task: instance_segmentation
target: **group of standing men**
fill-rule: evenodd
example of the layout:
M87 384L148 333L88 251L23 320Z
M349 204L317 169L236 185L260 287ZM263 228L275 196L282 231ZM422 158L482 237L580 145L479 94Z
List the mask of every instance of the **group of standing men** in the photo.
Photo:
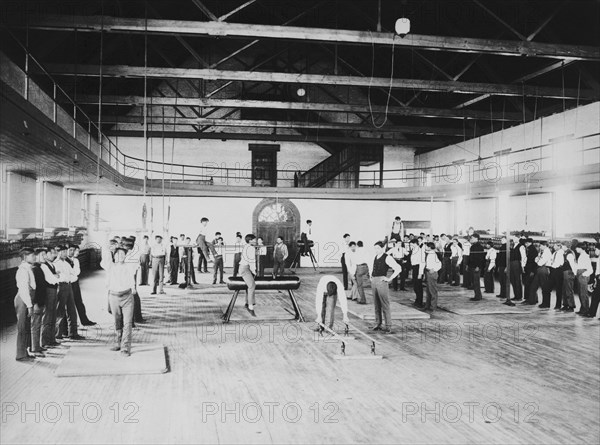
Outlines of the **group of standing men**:
M59 340L66 338L73 340L85 339L78 332L77 314L83 326L89 326L97 324L88 319L79 286L80 265L77 256L79 247L60 245L55 247L25 248L19 252L21 261L16 273L17 294L14 299L14 303L17 320L17 334L16 361L31 361L45 356L44 352L60 345Z

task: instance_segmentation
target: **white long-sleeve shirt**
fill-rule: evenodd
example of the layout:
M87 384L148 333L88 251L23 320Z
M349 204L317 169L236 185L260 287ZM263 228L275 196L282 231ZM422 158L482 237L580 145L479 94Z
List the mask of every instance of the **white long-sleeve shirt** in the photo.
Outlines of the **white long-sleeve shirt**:
M555 251L552 256L552 259L550 265L551 268L559 268L563 266L564 262L564 256L563 252L559 250L560 251Z
M151 254L153 257L162 256L166 256L167 252L165 246L161 243L155 243L151 248Z
M457 266L461 264L463 260L463 251L459 245L452 244L451 247L451 259L452 257L456 257L458 258L457 262Z
M487 251L486 256L486 261L489 261L488 271L491 271L495 266L497 255L497 250L492 247Z
M107 289L111 292L123 292L129 290L134 291L136 287L135 278L135 274L138 264L125 262L123 263L115 263L112 258L111 251L107 248L102 249L102 257L100 265L103 269L107 271L106 284Z
M524 272L527 261L527 250L524 244L519 247L519 250L521 258L521 263L522 269Z
M57 258L53 263L59 275L59 283L70 283L75 282L77 278L73 271L73 269L67 261Z
M579 257L577 260L577 271L582 270L583 270L582 275L584 277L589 277L593 272L593 270L590 258L588 254L584 251L579 255Z
M338 278L332 275L325 275L321 277L317 286L315 301L316 317L316 322L321 323L323 295L327 290L327 284L330 282L334 282L337 287L337 305L342 309L344 323L348 324L349 322L347 313L348 313L346 293L345 294L344 286Z
M425 252L425 259L420 265L419 272L419 276L422 277L426 268L429 271L438 272L441 268L442 264L437 255L436 251L432 251L428 252Z
M73 268L72 266L73 272L73 274L77 277L75 280L75 282L78 278L81 272L80 263L77 257L69 257L69 258L73 263Z
M243 247L241 254L240 267L245 265L249 266L251 272L256 273L256 247L246 243Z
M536 259L536 262L539 267L548 267L551 265L552 259L552 255L549 249L547 248L542 248L542 249L539 253Z
M415 246L414 244L411 244L411 257L410 255L411 265L414 266L424 264L425 260L425 253L423 248L419 246Z
M17 270L16 275L16 282L18 291L18 295L28 308L31 308L33 305L31 297L31 294L36 288L35 278L33 274L32 265L26 262L27 261L22 261Z

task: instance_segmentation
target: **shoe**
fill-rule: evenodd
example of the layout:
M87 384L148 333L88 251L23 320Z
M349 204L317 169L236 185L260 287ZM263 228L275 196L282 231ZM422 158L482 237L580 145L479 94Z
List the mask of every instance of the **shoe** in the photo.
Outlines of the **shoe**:
M44 353L40 351L35 351L33 352L29 352L29 353L31 357L40 358L46 357Z
M394 333L391 328L384 328L386 329L382 329L382 333L385 334L392 334Z
M57 342L55 342L51 343L42 345L43 348L54 348L60 346L61 344Z
M370 330L374 331L378 331L382 330L382 327L379 325L373 327L371 327Z
M429 307L425 307L421 309L424 312L429 312L433 310Z
M562 308L560 307L555 307L554 310L557 311L562 311Z
M226 282L222 281L220 281L219 284L226 284Z
M547 305L543 305L541 304L537 306L539 307L538 308L548 309L551 307Z
M471 300L469 301L481 301L482 299L483 298L478 298L474 297L469 299Z
M30 362L35 361L35 357L27 356L26 357L16 358L16 361L23 362Z
M402 288L401 286L400 291L406 291L406 288Z
M151 292L150 295L155 295L158 293L154 292Z
M58 335L54 338L58 339L62 339L66 337L65 336L59 335Z
M365 300L365 302L361 302L357 301L357 304L364 305L368 304L367 303Z
M120 351L121 355L124 356L129 357L131 354L129 350L125 349Z
M247 310L249 306L248 307L248 303L245 303L244 305Z
M515 303L513 303L510 301L506 301L503 303L502 304L509 306L515 306Z
M569 308L571 307L564 309L563 310L563 311L568 312L574 312L574 308Z
M502 295L496 295L497 298L505 299L506 297Z
M251 309L248 307L246 308L250 314L254 317L256 317L256 315L253 309Z
M523 298L518 298L514 297L510 299L513 301L521 301L522 299Z
M216 285L216 281L213 281L212 284L215 285Z
M166 294L166 292L162 291L160 291L159 294Z
M120 351L121 349L120 345L116 345L112 347L111 346L110 351Z
M584 312L580 310L581 311L574 312L578 315L586 315L587 313L588 312Z
M88 321L84 323L81 324L84 326L92 326L97 325L97 323L92 321Z
M412 305L413 307L418 308L424 308L424 305L422 304L417 304L415 301Z
M70 336L69 335L69 339L72 340L85 340L85 337L78 334Z

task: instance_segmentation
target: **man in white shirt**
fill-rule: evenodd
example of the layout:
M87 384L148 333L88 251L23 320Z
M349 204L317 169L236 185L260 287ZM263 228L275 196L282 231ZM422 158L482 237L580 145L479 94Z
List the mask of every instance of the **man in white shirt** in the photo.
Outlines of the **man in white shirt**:
M273 254L273 269L272 274L273 278L285 274L285 262L288 257L288 249L282 237L283 236L278 236L274 247Z
M209 219L205 217L202 217L200 223L200 227L199 234L196 240L196 243L201 250L205 258L206 258L207 264L212 262L209 255L209 243L207 242L207 238L209 235L209 231L208 227Z
M247 285L246 300L245 306L252 316L256 316L254 311L256 286L255 282L256 270L256 237L252 234L247 234L245 237L245 244L242 250L239 269L239 274Z
M473 285L472 281L472 273L469 269L470 257L470 249L471 245L470 240L470 235L467 235L465 239L462 243L462 268L463 280L462 287L470 289Z
M575 307L574 294L574 288L575 274L577 271L577 264L574 251L577 241L575 240L571 245L571 249L566 245L561 246L564 257L563 270L563 305L562 310L566 312L573 312Z
M410 262L412 269L412 283L415 294L415 301L412 305L417 308L424 308L423 299L423 284L421 268L425 261L424 244L423 246L419 244L419 239L413 238L410 242Z
M59 276L53 263L57 255L55 248L49 248L46 255L46 261L39 266L44 274L46 289L46 307L42 319L42 330L41 339L43 348L49 348L61 345L56 340L57 304L57 296L59 280Z
M139 262L140 264L140 285L144 286L148 285L148 279L150 264L150 255L151 247L149 243L149 239L148 235L144 235L140 248Z
M358 304L365 304L367 303L364 289L365 283L369 276L369 268L368 264L370 260L369 256L366 253L363 242L359 240L352 248L350 255L349 272L352 277L353 286L355 282L355 289L352 294L352 299L356 300Z
M596 262L595 278L591 304L586 317L592 318L596 316L599 304L600 304L600 263ZM595 256L597 260L600 256L600 243L597 243L595 247Z
M405 231L404 229L404 225L400 217L396 216L392 224L390 240L391 238L397 242L401 242L403 240Z
M587 316L589 309L589 299L588 286L593 270L590 258L587 252L587 243L579 243L575 248L577 255L577 273L576 275L579 287L580 310L576 313L583 316Z
M537 290L541 287L543 295L548 293L548 280L550 272L549 268L552 260L552 255L549 249L546 241L540 241L540 249L536 258L534 259L537 266L533 280L531 284L529 297L528 300L529 304L537 304L538 300ZM550 296L546 295L544 299L548 301L548 305L539 305L543 308L549 308L549 302Z
M420 265L419 274L420 279L425 279L426 285L426 303L423 309L426 311L434 312L437 308L438 292L438 273L442 266L436 251L436 247L434 243L430 242L430 243L425 244L425 261Z
M452 238L452 243L450 247L451 252L450 263L451 270L450 279L453 286L460 286L460 270L463 259L463 251L459 243L458 238Z
M71 284L73 292L75 306L81 322L82 326L92 326L97 324L87 318L87 312L83 301L79 282L79 278L81 271L80 263L78 257L80 251L79 247L75 245L70 245L68 253L68 258L73 264L72 266L75 279Z
M389 282L393 280L397 275L401 273L401 266L390 256L385 253L385 246L383 242L379 241L374 244L376 256L373 260L373 268L371 273L372 279L371 281L374 301L376 325L371 329L375 331L380 330L388 334L392 334L392 325L391 312L389 302ZM388 279L387 272L390 268L394 271ZM385 321L385 327L382 327L382 321Z
M309 256L311 251L310 246L310 241L312 241L313 229L313 224L312 220L306 220L306 222L302 229L301 236L301 242L303 243L301 253L302 251L302 256Z
M132 264L125 262L127 251L124 247L119 247L115 250L113 263L109 255L102 255L101 267L107 271L107 287L109 294L109 302L114 319L116 335L116 341L111 350L116 351L120 350L122 355L127 356L131 355L131 346L134 306L133 290L135 289L136 283L135 274L136 270Z
M16 361L30 361L35 359L28 354L27 348L31 345L31 317L33 313L33 299L36 287L36 284L32 269L32 266L35 261L34 250L27 248L22 248L20 254L21 262L17 270L16 277L16 281L18 292L14 299L14 304L17 320Z
M333 329L335 318L334 320L335 307L338 302L343 314L343 323L349 324L347 303L345 291L342 288L342 284L338 278L332 275L324 275L319 281L317 286L315 302L316 315L316 322L325 325L330 329ZM320 331L320 326L315 330Z
M185 252L184 245L186 241L184 240L186 239L185 234L180 234L180 236L178 242L177 242L179 258L179 273L184 273L185 263L186 259L184 258L185 254Z
M67 260L68 256L68 250L66 246L58 246L57 250L59 257L54 261L54 266L59 275L58 291L57 320L57 333L56 338L60 339L66 336L67 332L61 331L61 323L66 316L68 327L68 337L73 340L80 340L84 338L78 334L77 327L77 313L71 284L77 278L70 264Z
M489 240L486 243L486 248L487 248L485 260L486 260L485 266L484 279L484 293L494 293L494 273L496 265L497 254L497 250L494 248L493 241Z
M165 294L163 288L164 274L164 270L166 255L167 252L165 247L162 243L163 239L161 235L155 235L155 244L151 247L152 267L152 275L153 289L150 295L156 295L158 287L158 294Z

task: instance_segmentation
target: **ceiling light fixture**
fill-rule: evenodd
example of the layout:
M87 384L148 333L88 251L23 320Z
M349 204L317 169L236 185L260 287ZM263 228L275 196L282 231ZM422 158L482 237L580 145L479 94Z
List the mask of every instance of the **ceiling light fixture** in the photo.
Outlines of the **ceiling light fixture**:
M410 31L410 20L407 18L403 17L398 19L397 20L395 24L395 32L402 38L404 38Z

